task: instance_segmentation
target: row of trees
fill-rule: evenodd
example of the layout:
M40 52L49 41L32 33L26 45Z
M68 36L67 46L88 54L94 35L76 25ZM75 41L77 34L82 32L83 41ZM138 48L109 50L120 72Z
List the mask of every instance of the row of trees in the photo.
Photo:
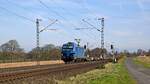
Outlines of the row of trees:
M134 53L136 53L137 57L138 56L142 56L147 55L145 56L150 56L150 49L147 51L140 49L139 50L138 48L137 53L135 51Z
M40 49L35 48L30 51L26 53L22 47L21 49L19 43L15 40L11 40L9 41L6 43L5 43L0 46L0 62L12 62L16 61L14 62L19 61L29 61L44 60L54 60L61 59L61 47L53 45L54 44L48 44L44 46L39 48ZM96 57L100 57L100 55L102 51L102 49L98 48L97 48L90 50L88 48L87 53L88 55ZM107 50L106 49L102 52L107 53Z
M9 62L24 61L28 61L43 60L55 60L60 59L61 53L60 48L61 47L57 46L51 44L48 44L42 47L40 47L40 49L35 48L28 52L25 52L23 48L20 48L20 47L19 43L15 40L12 40L8 41L8 42L1 45L0 48L0 62Z
M61 47L53 45L54 44L48 44L42 47L40 47L40 49L35 48L30 51L26 53L23 48L20 48L20 46L16 40L11 40L6 43L2 44L0 47L0 62L7 62L22 61L28 61L43 60L54 60L61 59ZM131 53L126 50L123 52L117 53L121 55L132 56L136 56L145 55L150 56L150 50L146 51L142 50L143 49L138 49L137 52L135 52ZM91 50L87 49L86 54L87 54L91 57L92 56L96 57L100 57L101 53L102 53L102 49L98 48L96 48ZM107 51L105 48L103 52L108 56L111 56L111 53L107 52Z
M3 52L13 52L11 51L16 52L21 52L25 51L21 48L20 47L20 46L16 40L11 40L5 43L0 46L0 51Z
M55 46L51 44L48 44L44 46L39 49L35 48L31 50L31 51L27 53L27 58L29 59L33 59L46 60L56 60L62 58L60 57L61 55L61 48L59 46Z
M126 50L125 49L122 53L121 51L120 54L124 54L126 56L150 56L150 49L146 51L142 49L136 49L138 50L134 52L130 52Z

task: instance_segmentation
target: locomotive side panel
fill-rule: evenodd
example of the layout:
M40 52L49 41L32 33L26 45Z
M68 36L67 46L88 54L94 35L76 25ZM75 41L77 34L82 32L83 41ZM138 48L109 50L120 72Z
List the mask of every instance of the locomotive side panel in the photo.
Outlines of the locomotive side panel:
M81 47L77 47L76 46L75 51L74 57L77 58L85 58L85 49Z

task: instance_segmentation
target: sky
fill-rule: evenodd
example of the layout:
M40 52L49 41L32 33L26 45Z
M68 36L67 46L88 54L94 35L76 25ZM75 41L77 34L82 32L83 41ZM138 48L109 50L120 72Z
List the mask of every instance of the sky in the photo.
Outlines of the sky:
M76 38L81 40L81 45L89 43L90 48L101 47L100 40L101 40L100 36L100 32L94 29L89 29L93 27L83 21L83 19L91 24L97 28L101 29L101 22L97 19L104 17L105 21L104 32L105 36L105 48L109 49L112 42L117 50L125 50L134 51L139 48L146 50L150 49L150 12L150 0L0 0L0 45L10 40L15 39L19 42L20 46L26 50L26 51L30 51L32 48L36 47L36 23L35 23L37 18L41 19L40 24L40 30L41 30L56 20L59 20L46 29L56 29L55 31L51 30L47 30L40 33L40 46L43 46L47 44L54 44L60 46L65 43L70 41L74 42ZM90 28L86 29L76 30L76 28Z

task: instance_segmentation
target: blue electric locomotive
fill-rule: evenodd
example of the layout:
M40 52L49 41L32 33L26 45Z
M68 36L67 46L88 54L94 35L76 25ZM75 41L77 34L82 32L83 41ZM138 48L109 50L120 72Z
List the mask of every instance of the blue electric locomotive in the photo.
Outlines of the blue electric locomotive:
M73 42L69 42L65 44L63 44L62 49L62 53L61 51L62 55L61 59L65 62L77 61L81 60L80 61L86 60L85 51L86 50L85 47L80 47L80 46Z

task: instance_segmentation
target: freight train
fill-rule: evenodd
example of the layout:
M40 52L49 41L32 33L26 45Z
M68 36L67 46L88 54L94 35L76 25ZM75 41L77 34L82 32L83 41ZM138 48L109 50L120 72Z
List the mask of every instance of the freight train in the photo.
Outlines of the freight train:
M77 44L73 42L69 42L64 44L63 44L61 52L62 55L61 58L65 63L70 62L75 62L90 61L97 61L102 60L102 58L96 56L90 57L92 56L89 57L86 53L86 46L83 47L78 45L79 44ZM107 54L107 55L104 59L105 60L109 60L111 63L113 60L113 56ZM114 58L118 59L121 58L119 57L121 56L118 56Z
M61 59L65 62L71 62L71 61L75 62L82 61L86 61L87 60L87 56L85 54L86 50L86 46L82 47L77 44L73 42L67 42L69 43L63 44L61 53L62 53Z

